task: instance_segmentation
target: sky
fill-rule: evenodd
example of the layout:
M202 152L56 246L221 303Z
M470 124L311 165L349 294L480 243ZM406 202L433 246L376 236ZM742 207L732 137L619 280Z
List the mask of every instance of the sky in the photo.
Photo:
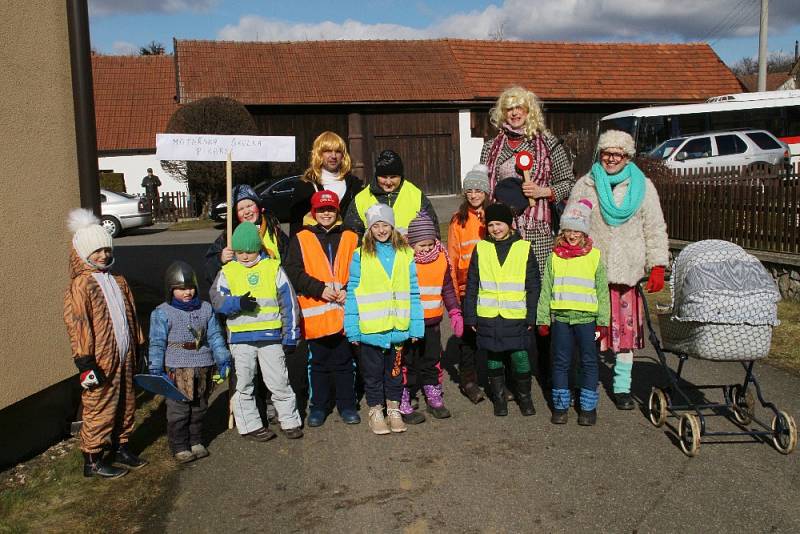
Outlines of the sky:
M709 42L721 59L730 65L744 56L757 57L760 0L380 0L366 2L310 0L89 0L90 30L93 49L102 54L130 54L152 41L160 42L172 53L172 37L180 39L295 41L327 39L417 39L451 37L477 39L631 42ZM800 39L800 0L769 0L768 51L794 55L795 40Z

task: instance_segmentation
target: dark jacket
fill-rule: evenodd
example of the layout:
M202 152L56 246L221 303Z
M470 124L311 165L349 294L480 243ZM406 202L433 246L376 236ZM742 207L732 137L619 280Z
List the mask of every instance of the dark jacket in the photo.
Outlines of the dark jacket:
M309 275L305 268L299 241L295 233L290 239L287 253L283 265L285 271L297 294L320 299L326 285L322 281ZM319 225L306 225L303 229L308 230L316 236L328 257L328 261L332 265L336 257L343 230L343 226L339 223L327 231Z
M289 220L291 237L303 228L303 218L310 210L310 200L314 193L322 188L311 182L301 180L298 181L293 193ZM364 185L361 179L351 174L349 174L344 177L347 189L343 198L339 199L340 203L339 211L343 215L346 213L355 195L363 189Z
M526 320L508 319L499 316L495 318L483 318L477 316L477 302L479 283L478 260L478 248L474 248L469 265L463 312L465 327L477 326L477 347L493 352L525 350L530 344L530 334L528 327L535 327L538 301L540 290L540 280L539 267L533 251L530 251L526 268L525 284L527 315ZM521 239L515 231L509 239L497 242L487 235L486 240L495 245L500 265L505 262L512 244Z
M393 206L406 180L404 177L398 188L395 192L387 193L381 188L374 176L369 186L372 193L378 201L391 207ZM358 213L355 200L350 204L344 216L344 227L355 232L362 237L366 229ZM437 236L439 238L439 222L435 211L430 201L423 191L421 202L421 210L427 213L433 221L436 228Z
M222 266L220 255L222 251L227 245L227 238L226 233L224 230L210 246L205 255L206 259L205 266L205 272L207 283L212 284ZM282 260L284 259L288 249L288 238L281 228L278 219L273 216L262 213L261 217L267 217L267 226L273 233L277 235L276 239ZM238 226L238 221L234 219L233 230ZM260 227L260 222L256 225Z

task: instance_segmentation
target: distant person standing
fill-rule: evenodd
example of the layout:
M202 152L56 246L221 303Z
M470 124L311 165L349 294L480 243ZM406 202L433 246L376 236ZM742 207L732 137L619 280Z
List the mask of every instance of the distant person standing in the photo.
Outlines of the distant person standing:
M141 185L145 190L146 197L151 207L153 214L156 215L159 207L159 192L158 188L162 185L158 176L153 174L152 168L147 168L147 175L143 179Z

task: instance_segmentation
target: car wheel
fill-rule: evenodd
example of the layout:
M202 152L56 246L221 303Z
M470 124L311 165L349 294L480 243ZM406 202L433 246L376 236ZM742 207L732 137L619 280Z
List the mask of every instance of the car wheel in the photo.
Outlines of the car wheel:
M102 216L101 221L101 226L113 237L117 237L120 233L122 228L120 222L115 217L111 216Z

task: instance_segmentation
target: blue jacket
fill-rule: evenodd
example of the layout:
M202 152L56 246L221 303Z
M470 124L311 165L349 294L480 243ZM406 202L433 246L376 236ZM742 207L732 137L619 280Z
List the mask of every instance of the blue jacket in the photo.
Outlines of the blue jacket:
M410 293L411 297L410 326L408 331L394 330L371 334L361 334L359 326L359 315L354 292L359 285L361 276L360 257L360 249L354 253L350 268L345 307L344 329L349 342L358 342L384 348L388 348L401 343L412 337L417 338L423 338L425 333L424 316L419 294L419 290L415 263L412 258L409 266L410 272ZM390 242L383 243L377 242L376 247L376 255L387 273L390 277L395 259L395 251Z
M294 290L283 269L279 266L274 282L277 287L277 293L282 325L282 329L272 329L244 332L229 333L229 343L275 342L288 346L296 346L300 338L300 311ZM212 305L217 312L226 316L233 316L241 312L239 295L232 295L224 271L220 269L209 291L210 300ZM267 258L262 251L261 258Z
M163 311L157 308L151 312L150 321L148 356L151 367L164 368L164 363L170 327L167 317ZM211 314L205 335L208 345L211 349L215 363L219 366L223 364L230 364L231 356L224 338L221 327L215 315Z

